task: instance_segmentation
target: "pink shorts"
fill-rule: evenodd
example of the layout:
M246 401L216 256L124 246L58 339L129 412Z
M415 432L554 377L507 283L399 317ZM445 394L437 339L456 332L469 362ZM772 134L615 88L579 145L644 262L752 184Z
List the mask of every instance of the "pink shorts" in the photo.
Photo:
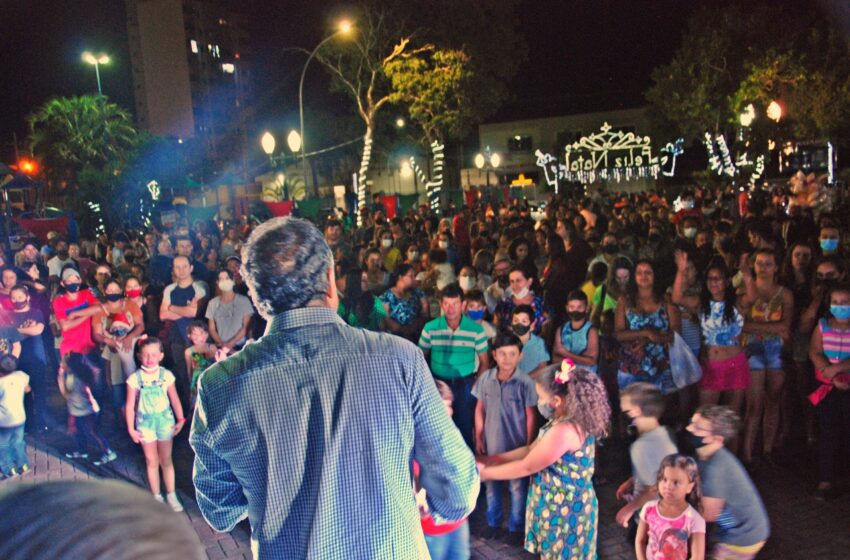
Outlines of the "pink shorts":
M721 360L706 360L702 362L703 375L699 383L699 389L713 391L727 391L745 389L751 385L750 371L746 354L743 351L733 357Z

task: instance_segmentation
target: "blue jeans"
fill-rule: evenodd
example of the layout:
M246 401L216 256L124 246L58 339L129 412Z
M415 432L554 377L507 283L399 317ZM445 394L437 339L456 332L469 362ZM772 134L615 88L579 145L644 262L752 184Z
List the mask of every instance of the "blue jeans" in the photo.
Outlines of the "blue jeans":
M24 424L13 427L0 427L0 471L5 476L9 476L13 468L18 470L25 465L28 465L28 458L26 452L26 446L24 436Z
M470 375L462 378L450 379L442 378L435 376L449 385L453 394L453 420L460 432L465 442L470 449L474 449L473 437L474 427L474 411L476 406L477 400L471 393L471 389L474 382L474 375Z
M460 526L455 531L443 535L433 536L425 535L426 543L432 560L468 560L470 557L470 542L469 523L467 522Z
M526 502L528 490L528 478L506 481L491 481L486 483L487 510L486 514L488 526L498 528L502 527L503 511L502 496L505 483L509 486L510 500L510 516L508 522L508 528L510 532L524 532Z

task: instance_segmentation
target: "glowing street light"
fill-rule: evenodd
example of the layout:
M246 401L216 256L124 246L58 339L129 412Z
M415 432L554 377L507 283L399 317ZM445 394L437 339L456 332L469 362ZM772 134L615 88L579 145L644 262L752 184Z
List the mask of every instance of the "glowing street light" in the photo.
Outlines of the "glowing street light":
M739 119L741 126L746 127L750 127L755 118L755 110L754 105L750 104L745 107L743 112L740 114Z
M310 62L321 48L323 46L338 35L348 35L354 30L353 25L348 19L342 19L337 26L337 31L328 36L319 43L310 54L302 70L299 85L299 109L300 131L300 143L302 164L304 169L304 175L306 181L306 144L304 132L303 93L303 87L305 75Z
M273 135L267 130L261 137L261 146L263 150L267 155L271 157L274 152L276 145L276 141Z
M103 53L96 55L88 51L82 52L82 60L87 63L95 67L98 92L99 96L102 96L101 80L99 74L99 65L104 64L108 64L110 61L110 57Z
M290 150L294 153L299 152L302 147L302 138L298 131L293 129L290 132L287 137L287 144Z
M474 162L475 164L478 169L483 169L485 165L486 161L484 155L480 153L475 156Z
M406 123L403 117L398 117L395 121L395 126L400 129L400 128L404 128L406 124Z
M766 110L766 114L768 118L777 122L781 119L782 115L782 108L779 103L774 100L768 106Z
M499 167L501 162L501 156L497 153L493 153L490 157L490 164L494 169Z
M409 161L407 160L402 160L400 167L400 173L401 177L405 178L412 177L413 171Z
M489 175L490 169L497 169L501 163L501 156L497 153L491 153L489 146L485 148L485 152L476 154L474 161L475 166L480 170L486 168L486 178L487 186L489 186Z

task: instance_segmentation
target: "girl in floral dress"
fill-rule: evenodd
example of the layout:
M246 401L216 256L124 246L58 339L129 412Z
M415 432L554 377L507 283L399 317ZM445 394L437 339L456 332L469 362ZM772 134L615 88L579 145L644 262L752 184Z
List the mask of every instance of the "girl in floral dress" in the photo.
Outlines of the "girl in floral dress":
M478 458L482 481L514 479L532 475L526 508L526 527L525 550L540 555L542 559L596 559L598 503L591 479L594 471L596 440L607 435L610 412L606 391L601 380L596 374L577 368L571 360L565 360L561 365L547 368L537 377L538 408L548 420L532 444L502 454Z

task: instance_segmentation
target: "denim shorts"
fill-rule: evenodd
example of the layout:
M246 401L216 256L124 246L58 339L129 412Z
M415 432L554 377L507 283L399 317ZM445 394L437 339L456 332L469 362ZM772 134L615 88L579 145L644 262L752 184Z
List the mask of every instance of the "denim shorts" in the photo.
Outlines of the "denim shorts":
M146 415L137 415L136 422L136 430L143 433L142 441L146 443L157 441L170 441L173 437L173 429L175 425L175 419L170 409L159 413Z
M777 338L772 337L759 341L749 342L745 347L745 351L748 359L748 364L751 371L778 370L782 370L782 348L783 344L781 338Z

